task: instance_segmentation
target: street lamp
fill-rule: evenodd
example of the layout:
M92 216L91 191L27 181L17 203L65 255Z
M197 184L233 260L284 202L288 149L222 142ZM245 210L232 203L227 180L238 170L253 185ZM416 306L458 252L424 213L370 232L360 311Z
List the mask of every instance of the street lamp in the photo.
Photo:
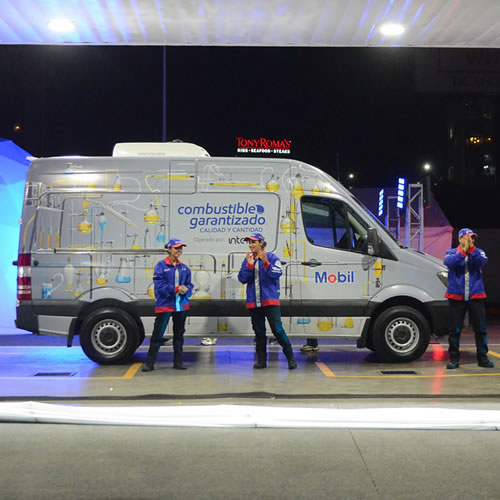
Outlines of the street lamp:
M349 173L348 173L346 178L345 183L348 188L348 189L352 189L355 179L355 174L351 172Z
M423 166L424 175L423 184L423 203L425 208L431 207L432 201L431 178L432 174L432 165L429 163L425 163Z

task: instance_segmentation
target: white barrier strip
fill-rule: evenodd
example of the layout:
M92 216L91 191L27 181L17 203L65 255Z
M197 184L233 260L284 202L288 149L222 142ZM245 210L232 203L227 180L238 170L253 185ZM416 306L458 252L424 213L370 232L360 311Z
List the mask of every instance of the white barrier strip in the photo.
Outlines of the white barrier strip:
M477 410L434 408L385 408L363 409L337 409L235 405L163 406L111 407L101 406L89 407L60 405L31 402L0 403L0 422L58 423L67 424L166 426L191 427L253 427L276 428L391 429L491 430L500 430L500 410Z

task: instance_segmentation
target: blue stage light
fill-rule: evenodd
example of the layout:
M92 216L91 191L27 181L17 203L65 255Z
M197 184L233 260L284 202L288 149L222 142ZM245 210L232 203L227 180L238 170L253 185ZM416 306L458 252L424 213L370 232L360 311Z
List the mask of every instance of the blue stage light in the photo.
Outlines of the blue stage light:
M378 216L380 217L383 215L384 211L384 190L383 188L379 190L378 205Z
M404 201L406 189L406 179L402 178L398 179L397 201L397 207L401 210L404 206Z

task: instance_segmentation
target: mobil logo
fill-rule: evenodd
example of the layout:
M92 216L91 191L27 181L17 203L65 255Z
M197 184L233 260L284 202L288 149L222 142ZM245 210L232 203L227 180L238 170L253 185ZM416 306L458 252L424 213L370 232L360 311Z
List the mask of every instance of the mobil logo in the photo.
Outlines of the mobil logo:
M333 273L321 272L315 272L315 283L326 283L335 284L355 283L355 274L354 270L347 270L345 271L338 271Z

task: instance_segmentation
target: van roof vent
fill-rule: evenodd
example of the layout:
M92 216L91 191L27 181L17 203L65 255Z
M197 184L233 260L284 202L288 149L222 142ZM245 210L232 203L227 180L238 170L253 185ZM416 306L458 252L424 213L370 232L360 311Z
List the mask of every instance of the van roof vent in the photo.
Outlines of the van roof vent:
M209 153L203 148L192 143L177 141L171 142L145 143L117 143L114 147L112 156L115 157L145 156L150 157L210 157Z

